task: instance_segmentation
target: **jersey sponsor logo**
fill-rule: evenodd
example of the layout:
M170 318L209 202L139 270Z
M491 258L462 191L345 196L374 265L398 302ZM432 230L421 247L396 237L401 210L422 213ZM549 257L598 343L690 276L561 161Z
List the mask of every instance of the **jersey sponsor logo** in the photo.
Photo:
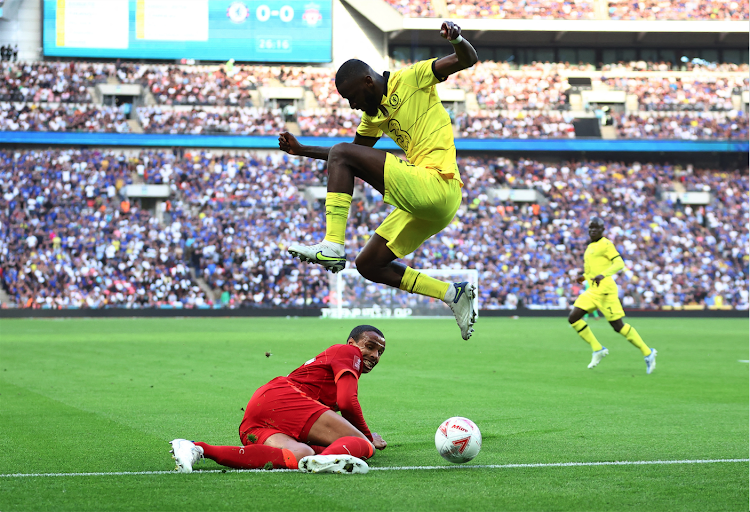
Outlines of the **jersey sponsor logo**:
M354 369L358 371L360 370L361 360L359 357L355 356L354 358L353 365Z
M406 131L401 129L401 126L398 120L393 119L388 122L388 131L392 134L392 138L405 152L410 145L411 139L410 135Z
M472 437L468 437L460 439L451 441L453 445L458 447L458 449L459 453L463 453L465 450L471 438Z

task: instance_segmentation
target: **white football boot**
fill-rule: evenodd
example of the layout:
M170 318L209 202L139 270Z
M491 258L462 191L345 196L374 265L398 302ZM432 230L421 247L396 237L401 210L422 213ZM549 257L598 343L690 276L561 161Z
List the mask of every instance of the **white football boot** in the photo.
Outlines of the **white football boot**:
M448 305L452 311L461 330L461 335L464 340L468 340L474 332L473 326L476 320L477 314L474 303L474 299L476 295L476 286L467 282L454 283L448 291L444 300Z
M644 357L645 362L647 367L647 374L651 374L654 369L655 369L657 352L655 348L651 348L651 353L647 356Z
M606 347L602 347L602 349L593 352L591 361L588 366L589 369L596 367L601 361L604 357L608 355L608 350Z
M319 264L333 273L337 273L345 268L346 264L344 245L331 242L324 240L323 242L310 246L305 246L296 244L292 245L288 248L288 252L293 256L298 258L304 262Z
M299 470L303 472L314 473L328 473L351 474L365 474L369 471L369 467L365 461L350 455L313 455L304 457L299 461L298 466Z
M203 457L204 451L202 447L197 446L191 441L183 439L176 439L170 442L172 449L170 452L176 463L175 471L182 473L191 473L193 470L193 465L197 464Z

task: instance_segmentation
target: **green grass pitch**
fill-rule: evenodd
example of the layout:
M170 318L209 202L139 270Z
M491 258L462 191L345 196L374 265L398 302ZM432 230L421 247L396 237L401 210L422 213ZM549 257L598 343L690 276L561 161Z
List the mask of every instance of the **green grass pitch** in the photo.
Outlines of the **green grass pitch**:
M462 341L453 320L373 320L386 334L387 349L378 367L360 380L360 398L368 424L390 443L369 462L374 470L366 475L311 475L294 472L219 472L211 460L198 465L204 473L173 474L168 441L178 436L218 444L238 444L237 428L252 391L273 377L286 374L333 343L343 343L356 321L309 319L105 319L0 321L0 511L172 510L220 510L329 511L350 510L469 511L502 510L522 511L643 510L728 511L748 508L748 465L746 461L639 465L562 466L555 463L625 461L748 459L748 320L631 318L646 342L659 350L656 372L647 376L642 355L603 320L588 323L611 354L596 368L588 371L589 349L561 318L483 318L470 341ZM465 466L451 466L436 454L433 434L442 420L457 415L469 417L479 425L485 441L479 457ZM537 467L471 467L539 463ZM447 469L396 469L408 466L441 466Z

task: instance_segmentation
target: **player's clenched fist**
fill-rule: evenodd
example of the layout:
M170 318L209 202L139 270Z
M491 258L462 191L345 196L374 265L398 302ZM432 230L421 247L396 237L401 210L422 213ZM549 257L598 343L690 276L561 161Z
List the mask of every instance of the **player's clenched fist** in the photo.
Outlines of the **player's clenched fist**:
M450 41L457 39L460 34L461 36L461 29L458 25L453 22L449 21L444 21L441 26L440 35L444 38Z
M372 434L373 440L373 445L376 449L381 450L385 449L387 445L387 444L379 434L373 432Z
M291 133L287 132L282 132L279 136L279 148L283 151L291 155L299 155L301 146L295 137Z

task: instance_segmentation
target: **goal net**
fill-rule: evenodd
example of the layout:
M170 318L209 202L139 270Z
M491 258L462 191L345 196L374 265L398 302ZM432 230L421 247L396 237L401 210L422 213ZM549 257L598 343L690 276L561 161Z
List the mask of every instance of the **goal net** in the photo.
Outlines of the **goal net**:
M453 316L451 310L441 300L410 293L385 285L373 283L363 278L356 269L346 269L330 276L329 308L322 308L322 317L337 318L388 318ZM474 269L420 269L419 271L434 278L452 283L468 281L478 287L478 272ZM475 306L478 311L478 296L475 300Z

